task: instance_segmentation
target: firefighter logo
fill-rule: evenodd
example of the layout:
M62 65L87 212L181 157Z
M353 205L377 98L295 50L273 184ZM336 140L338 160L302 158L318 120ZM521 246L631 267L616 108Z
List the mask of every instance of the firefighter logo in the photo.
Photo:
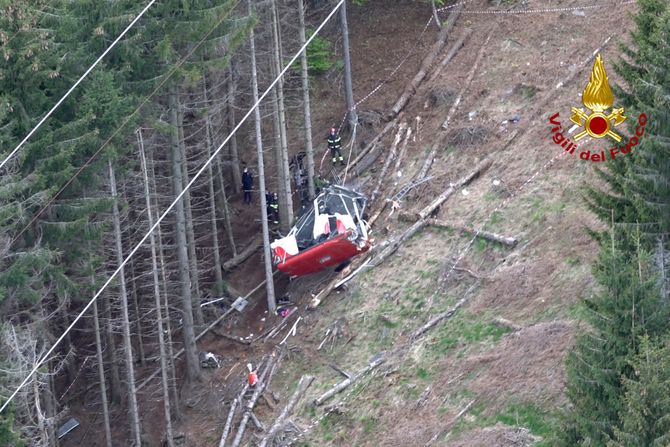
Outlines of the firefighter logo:
M614 96L610 88L602 57L598 53L591 73L590 80L583 92L582 104L591 111L590 115L581 108L572 107L572 114L570 120L584 130L574 135L574 140L578 141L586 135L596 138L610 137L617 142L621 141L622 137L612 130L624 122L626 118L623 114L625 108L613 108L609 114L605 112L613 106Z

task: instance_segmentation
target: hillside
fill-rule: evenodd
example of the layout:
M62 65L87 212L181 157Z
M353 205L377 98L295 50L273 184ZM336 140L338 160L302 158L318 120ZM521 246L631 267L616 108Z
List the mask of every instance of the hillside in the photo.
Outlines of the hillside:
M342 274L330 271L292 280L275 274L277 296L286 295L301 305L274 338L263 337L283 319L267 313L263 287L251 296L245 312L232 314L199 341L197 350L215 353L222 360L220 369L203 369L204 381L193 389L181 388L181 417L173 423L185 446L218 445L231 405L244 385L247 363L260 364L287 336L279 365L253 413L266 428L272 426L304 374L315 378L279 433L284 446L513 446L540 445L561 408L566 407L564 359L579 331L576 302L596 290L590 267L598 251L587 230L603 225L584 206L585 185L597 183L593 164L567 154L551 140L549 117L558 112L565 126L572 107L581 107L581 95L591 72L594 51L600 49L612 84L618 82L611 65L620 55L619 44L627 40L635 4L576 0L472 0L439 13L442 21L459 11L445 43L423 81L401 113L395 126L381 138L379 157L363 173L347 170L347 183L371 195L399 129L411 129L404 156L383 177L380 198L369 203L369 216L381 211L370 232L376 243L372 259L411 227L420 211L486 159L491 164L448 198L430 217L449 224L450 228L428 225L404 242L381 264L363 266L345 285L328 295L316 309L307 309L315 295ZM353 142L350 130L342 134L348 159L352 161L386 125L391 108L413 78L438 37L429 4L413 0L372 0L348 6L354 93L361 122ZM341 121L345 108L341 71L338 67L312 80L312 123L319 164L324 153L326 129ZM61 441L60 446L105 445L97 401L90 400L96 373L90 364L68 400L68 414L80 420L81 428ZM153 380L138 394L146 445L163 445L164 421L160 380ZM258 211L242 204L242 194L228 191L235 239L245 245L261 232ZM245 295L265 279L261 249L223 278L231 290ZM346 377L360 371L377 358L384 362L322 405L309 404ZM396 205L385 202L419 174L432 148L438 149L427 174L433 178L410 192ZM113 438L122 446L131 437L125 402L112 408ZM289 120L290 152L303 150L302 117ZM264 433L249 422L242 445L256 445ZM413 333L428 321L451 308L454 312L419 336ZM339 60L341 44L335 25L325 34ZM460 37L465 41L444 69L435 69ZM157 361L137 366L138 383L157 369ZM481 237L480 229L516 240L507 245ZM580 147L607 150L606 143L586 137ZM240 138L240 146L253 146L251 124ZM183 359L176 362L180 387L187 368ZM268 166L270 188L274 187L277 166ZM158 348L147 343L147 357L158 357ZM351 266L359 267L369 254L357 258ZM210 322L221 313L217 309L206 315ZM232 436L240 422L237 410ZM254 159L250 148L245 160Z
M608 68L618 55L617 44L626 38L627 14L613 8L579 9L585 2L503 2L504 9L567 8L564 12L539 12L524 14L461 14L447 42L453 42L468 29L473 31L464 46L435 80L422 85L405 110L403 118L414 130L399 174L395 172L384 183L384 197L390 196L417 173L480 50L484 56L449 125L447 144L439 152L430 172L435 179L406 196L400 211L418 211L487 156L494 162L482 176L452 196L435 216L441 220L512 236L520 242L513 248L449 230L426 229L401 246L391 259L369 271L364 270L337 293L332 293L316 311L302 311L296 337L289 338L290 352L273 378L271 389L285 402L304 373L316 377L293 421L304 433L294 445L387 445L515 446L539 443L559 408L565 405L563 359L579 330L574 321L575 303L594 289L589 267L596 249L585 229L599 225L582 203L583 184L596 181L591 164L564 155L551 141L547 117L559 110L564 117L572 106L578 106L593 63L584 63L609 36L613 37L602 50ZM365 6L351 8L351 33L356 99L370 91L409 53L410 57L386 85L359 107L384 116L415 73L437 32L433 25L420 35L431 12L409 1L389 7L382 1L371 1ZM386 363L322 407L311 408L306 404L344 378L331 365L353 374L381 352L386 354ZM227 408L222 406L207 419L199 411L187 422L187 433L202 440L197 445L212 445L218 438ZM396 236L410 225L386 210L375 224L373 235L378 243ZM291 296L306 305L331 275L296 280L289 285ZM343 109L342 95L330 85L322 85L323 97L316 113L325 128L333 118L327 108ZM411 332L464 297L466 301L454 315L417 340L410 339ZM384 162L386 151L359 183L371 185ZM256 360L272 346L272 340L239 358ZM214 341L205 345L214 352L225 353L233 344ZM267 425L274 413L264 404L256 411ZM251 332L260 333L276 321L261 322L258 316ZM487 2L470 2L465 9L478 10L491 7ZM336 327L341 332L318 349L326 335ZM574 78L560 89L555 86L576 71ZM385 137L385 147L389 147L396 128ZM520 121L503 123L518 113ZM499 323L503 318L516 327Z

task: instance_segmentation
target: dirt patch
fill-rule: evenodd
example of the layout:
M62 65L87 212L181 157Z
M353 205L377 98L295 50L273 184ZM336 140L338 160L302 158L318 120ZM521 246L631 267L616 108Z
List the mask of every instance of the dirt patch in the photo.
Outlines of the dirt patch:
M563 360L568 350L573 345L574 329L572 323L561 321L538 324L507 335L494 347L482 354L467 358L455 368L452 359L442 362L442 366L447 373L444 377L444 385L459 373L467 377L472 377L467 386L478 398L497 406L507 400L543 402L558 406L563 399L563 391L565 378Z
M490 427L480 428L465 432L461 434L455 439L449 441L448 445L452 447L524 447L533 445L537 439L527 429L515 427L511 427L500 424Z

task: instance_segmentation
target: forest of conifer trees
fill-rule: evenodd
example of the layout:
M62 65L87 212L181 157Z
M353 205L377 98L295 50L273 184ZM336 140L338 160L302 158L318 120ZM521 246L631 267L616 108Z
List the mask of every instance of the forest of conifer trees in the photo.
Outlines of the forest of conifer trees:
M0 445L57 445L55 430L68 400L59 398L86 364L96 363L107 445L112 445L111 432L127 424L110 420L109 406L127 406L132 441L140 446L143 434L136 395L146 375L137 372L159 357L168 445L173 445L170 420L179 417L180 395L176 389L175 354L183 346L187 387L198 383L202 377L194 338L212 318L200 304L210 297L232 296L222 274L253 253L259 242L255 235L238 231L229 210L228 195L240 193L243 165L279 194L282 229L290 228L293 220L291 181L288 164L288 139L302 138L309 128L308 77L333 66L328 40L319 37L307 51L313 58L294 64L259 109L258 128L249 119L190 188L185 188L200 168L238 124L237 120L274 78L304 41L305 24L319 23L330 9L325 2L309 2L309 17L291 2L167 1L155 3L99 65L3 168L0 187L3 243L0 273L1 354L0 393L5 400L29 373L175 198L183 193L176 206L84 316L0 416ZM0 138L6 156L144 7L135 1L22 1L3 2L0 21L1 77ZM260 154L270 167L265 179ZM253 196L264 199L264 185ZM254 143L253 132L258 132L259 147ZM268 300L273 306L274 296L269 288Z
M153 379L167 447L176 446L174 429L192 391L204 382L197 340L221 314L220 307L200 305L219 296L228 305L258 284L249 281L247 290L233 290L225 275L263 247L263 289L270 313L276 302L269 244L273 235L268 223L266 191L278 192L279 234L289 232L301 203L291 176L290 155L305 149L309 197L315 197L314 173L325 147L325 131L312 128L310 82L317 76L330 76L342 85L346 109L331 114L355 132L359 122L352 92L345 7L325 27L327 37L317 36L251 115L247 112L338 2L321 0L163 0L153 5L60 107L0 170L0 406L29 378L0 415L0 446L58 446L58 426L66 419L69 402L93 394L102 417L97 423L108 447L123 437L129 445L147 445L141 398ZM579 334L565 362L567 407L560 409L560 417L547 441L560 446L670 446L670 6L665 0L640 0L630 43L620 48L621 56L612 64L623 83L614 93L631 118L644 113L649 120L634 156L618 158L598 169L599 186L587 185L582 199L607 230L589 230L600 250L592 269L596 290L579 298ZM56 0L0 0L0 152L4 160L145 6L136 1ZM245 166L254 174L254 210L234 213L230 198L240 199ZM419 3L437 19L438 1ZM342 60L334 56L334 45L344 45ZM123 408L124 420L112 416L112 408ZM65 338L49 356L45 355L63 333ZM83 370L87 386L76 385ZM243 116L249 117L233 135ZM201 167L218 150L211 164Z

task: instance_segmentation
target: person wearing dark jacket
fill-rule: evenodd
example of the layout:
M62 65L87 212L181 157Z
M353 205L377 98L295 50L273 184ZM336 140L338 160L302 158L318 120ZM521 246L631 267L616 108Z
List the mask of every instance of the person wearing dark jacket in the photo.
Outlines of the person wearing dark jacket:
M266 207L268 219L268 223L277 225L279 222L279 214L278 197L276 193L268 192L266 194Z
M252 200L251 199L251 192L253 185L253 177L250 171L245 167L243 171L242 180L242 185L244 193L244 203L251 205Z
M329 150L330 148L333 165L339 160L340 164L344 166L344 159L341 153L341 138L337 132L337 128L332 127L327 139L328 145Z

